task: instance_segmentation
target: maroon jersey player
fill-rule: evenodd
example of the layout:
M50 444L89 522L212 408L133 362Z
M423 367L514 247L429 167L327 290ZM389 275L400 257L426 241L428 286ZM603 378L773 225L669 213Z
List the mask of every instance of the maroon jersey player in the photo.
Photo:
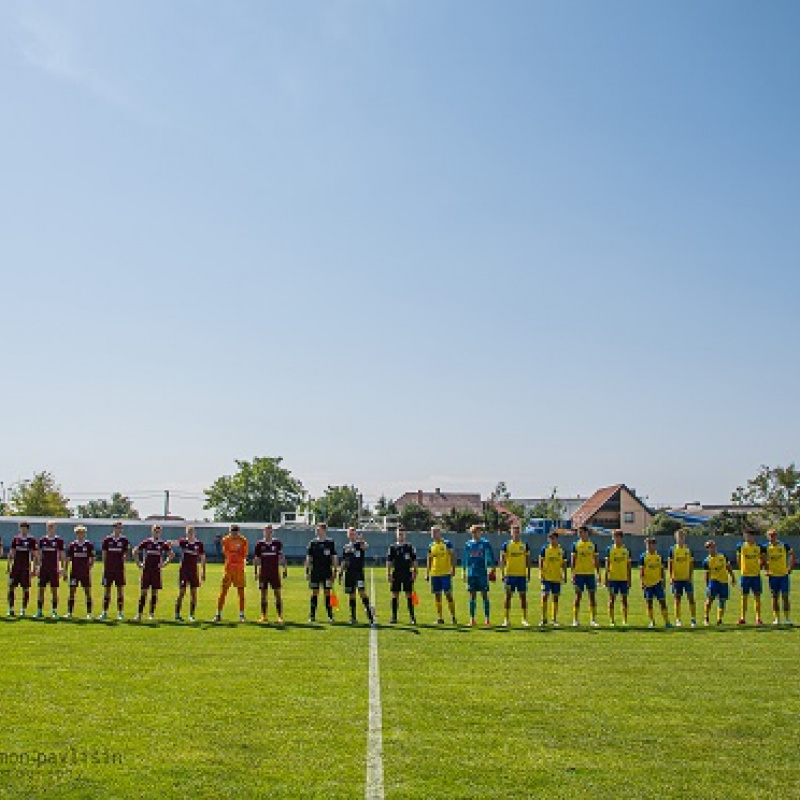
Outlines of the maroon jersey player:
M48 585L51 589L52 609L51 614L52 618L57 618L59 580L62 575L66 578L66 566L64 540L57 533L56 523L49 520L46 524L46 531L45 536L41 537L38 544L37 555L38 590L38 603L36 617L42 618L43 612L45 590Z
M95 558L95 549L93 543L86 540L87 528L81 524L74 528L76 538L66 547L67 562L70 568L69 581L69 591L67 617L71 617L74 611L75 597L78 586L83 587L85 594L87 618L91 620L92 610L91 581L91 572Z
M278 539L274 538L272 525L265 525L263 537L255 546L254 557L255 577L259 585L261 594L261 617L259 622L267 622L268 594L269 586L273 589L278 624L283 624L282 611L281 576L285 579L287 575L287 569L282 542Z
M23 588L21 616L24 616L29 601L31 577L31 573L35 571L35 556L37 548L37 540L30 535L30 525L26 520L19 524L19 532L12 540L8 555L7 568L9 575L8 602L8 616L14 616L14 610L15 590L17 586Z
M103 609L99 619L106 619L110 603L112 585L116 586L117 594L118 619L123 620L125 576L125 563L130 551L130 543L123 533L123 524L117 520L112 527L112 534L104 538L101 547L101 554L103 565L103 576L102 581L104 588Z
M206 559L203 543L197 539L195 526L187 526L185 537L180 538L177 542L172 544L180 549L182 555L179 573L179 591L175 607L175 621L182 621L181 608L187 587L190 589L190 612L188 618L190 622L194 621L197 603L197 591L200 584L206 578Z
M151 529L151 536L141 542L133 548L132 555L141 571L141 590L137 616L133 619L140 620L147 600L147 594L150 590L149 619L153 621L157 602L158 592L162 587L162 567L172 560L173 553L169 543L161 539L162 526L154 524Z

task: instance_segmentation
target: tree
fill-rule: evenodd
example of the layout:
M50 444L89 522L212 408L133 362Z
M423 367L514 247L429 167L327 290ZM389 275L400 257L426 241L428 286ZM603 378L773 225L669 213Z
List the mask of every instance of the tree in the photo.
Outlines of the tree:
M323 497L312 500L309 504L310 509L314 512L318 521L325 521L330 527L341 528L358 525L360 502L358 490L353 486L341 486L328 486Z
M659 511L647 527L644 532L648 536L673 536L680 529L684 527L684 523L678 519L670 516L665 512Z
M399 513L397 508L393 501L388 500L384 495L381 495L376 504L375 509L375 513L379 516L397 515Z
M107 518L140 519L139 513L134 507L130 498L116 492L111 495L110 500L103 499L91 500L84 505L78 505L76 509L76 516L83 518Z
M564 519L566 511L566 507L560 500L557 495L557 487L553 487L549 499L545 501L541 501L532 507L530 511L526 514L526 522L532 519L543 519L558 522Z
M428 509L414 504L408 504L401 509L399 521L401 526L413 531L424 531L429 529L436 523L436 519L432 512Z
M776 524L776 529L780 538L791 536L800 536L800 513L798 513L784 518Z
M490 495L490 501L503 503L505 501L509 500L511 496L509 491L505 482L501 481L497 483L495 488Z
M237 471L234 475L219 477L209 489L203 490L206 497L204 509L213 509L215 520L243 522L264 521L275 521L283 511L293 511L302 503L305 493L302 483L293 477L290 471L281 467L282 457L257 457L251 462L236 459Z
M9 506L12 516L69 517L71 513L68 507L69 499L63 496L60 487L50 472L44 471L34 474L33 478L23 481L12 489Z
M732 494L731 501L739 505L751 504L760 506L769 522L773 524L784 518L800 513L800 472L792 462L786 467L770 467L762 465L757 475L748 480L746 487L739 486Z
M442 516L442 523L446 530L454 532L466 532L472 524L483 524L483 516L469 509L458 509L452 508L450 511Z
M483 522L487 532L494 533L510 530L511 522L511 517L506 513L498 509L493 502L484 503Z
M713 537L720 536L733 536L743 539L745 528L753 528L757 531L763 531L763 526L753 514L724 511L719 514L709 519L704 525L708 535Z

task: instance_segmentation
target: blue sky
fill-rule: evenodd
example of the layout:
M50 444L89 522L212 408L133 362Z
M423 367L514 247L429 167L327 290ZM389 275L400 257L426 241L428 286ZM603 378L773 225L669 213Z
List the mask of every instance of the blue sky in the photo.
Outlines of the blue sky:
M800 184L800 7L796 3L682 2L351 2L101 2L5 3L0 8L0 102L4 111L0 221L2 367L0 477L6 484L49 469L75 501L116 491L138 495L142 511L157 511L159 489L173 489L175 513L201 514L197 496L238 459L277 454L315 496L329 484L355 483L369 500L418 488L488 492L503 479L515 495L586 494L601 486L624 481L654 503L721 502L763 464L784 464L798 459Z

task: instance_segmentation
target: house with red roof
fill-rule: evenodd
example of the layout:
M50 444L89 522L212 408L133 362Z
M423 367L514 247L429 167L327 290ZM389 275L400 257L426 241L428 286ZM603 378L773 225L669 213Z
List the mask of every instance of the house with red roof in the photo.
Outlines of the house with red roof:
M654 512L623 483L599 489L590 497L573 513L571 518L573 529L581 526L598 527L609 529L620 529L626 534L642 535L654 516Z

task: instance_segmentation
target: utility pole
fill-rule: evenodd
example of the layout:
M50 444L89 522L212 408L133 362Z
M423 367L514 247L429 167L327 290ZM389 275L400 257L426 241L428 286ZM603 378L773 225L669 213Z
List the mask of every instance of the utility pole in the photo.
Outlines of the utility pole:
M169 517L169 501L170 491L165 489L164 504L164 517L165 519Z

